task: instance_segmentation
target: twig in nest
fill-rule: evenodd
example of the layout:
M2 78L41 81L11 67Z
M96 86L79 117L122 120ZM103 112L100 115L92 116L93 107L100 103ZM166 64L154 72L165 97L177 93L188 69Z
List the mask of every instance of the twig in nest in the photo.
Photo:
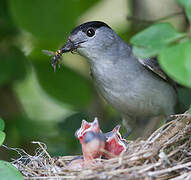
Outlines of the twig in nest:
M160 170L153 172L149 172L148 175L150 176L154 176L155 177L161 175L161 174L170 173L173 171L181 169L186 168L190 166L191 166L191 162L187 162L189 163L182 164L169 168L161 170Z
M52 159L48 152L46 150L47 148L46 144L45 144L41 142L36 141L32 141L33 144L38 144L40 147L44 152L50 160Z

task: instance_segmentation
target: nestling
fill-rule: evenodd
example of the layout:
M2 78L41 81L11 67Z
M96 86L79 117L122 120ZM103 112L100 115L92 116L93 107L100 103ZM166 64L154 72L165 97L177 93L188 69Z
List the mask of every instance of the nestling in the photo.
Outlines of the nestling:
M99 125L98 119L96 117L95 120L93 122L89 123L87 121L83 120L80 128L76 131L75 135L79 140L82 146L82 150L85 163L86 162L94 160L96 158L101 158L102 154L102 149L104 149L106 139L104 135L101 131Z

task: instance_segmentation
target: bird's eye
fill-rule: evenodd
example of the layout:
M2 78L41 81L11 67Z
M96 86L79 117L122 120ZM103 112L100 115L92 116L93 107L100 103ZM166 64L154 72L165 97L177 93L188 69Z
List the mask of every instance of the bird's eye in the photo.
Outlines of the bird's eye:
M95 35L95 32L93 28L89 28L86 32L86 35L89 37L91 37Z

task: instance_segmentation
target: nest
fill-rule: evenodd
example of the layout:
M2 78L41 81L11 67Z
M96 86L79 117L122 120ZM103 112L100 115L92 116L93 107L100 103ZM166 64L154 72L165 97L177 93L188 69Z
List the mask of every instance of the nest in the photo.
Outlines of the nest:
M76 156L51 157L46 150L46 145L39 142L36 142L39 146L34 156L31 156L22 150L16 149L20 155L20 158L14 161L13 165L23 174L25 179L58 179L56 180L65 179L110 179L114 180L140 179L161 179L159 180L168 179L178 180L187 179L191 179L191 115L186 113L185 114L173 116L174 120L164 125L157 130L146 140L139 139L135 141L129 141L126 152L122 153L119 157L107 160L102 159L98 159L99 164L79 171L70 170L67 166L68 162Z

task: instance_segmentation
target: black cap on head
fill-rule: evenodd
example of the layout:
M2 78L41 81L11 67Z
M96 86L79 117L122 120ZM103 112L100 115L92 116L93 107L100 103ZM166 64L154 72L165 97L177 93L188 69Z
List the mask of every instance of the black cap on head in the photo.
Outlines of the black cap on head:
M86 32L88 28L92 27L92 28L96 29L105 26L103 27L107 27L111 29L106 23L99 21L89 21L91 22L87 22L80 25L74 29L72 30L71 34L75 34L80 31Z

